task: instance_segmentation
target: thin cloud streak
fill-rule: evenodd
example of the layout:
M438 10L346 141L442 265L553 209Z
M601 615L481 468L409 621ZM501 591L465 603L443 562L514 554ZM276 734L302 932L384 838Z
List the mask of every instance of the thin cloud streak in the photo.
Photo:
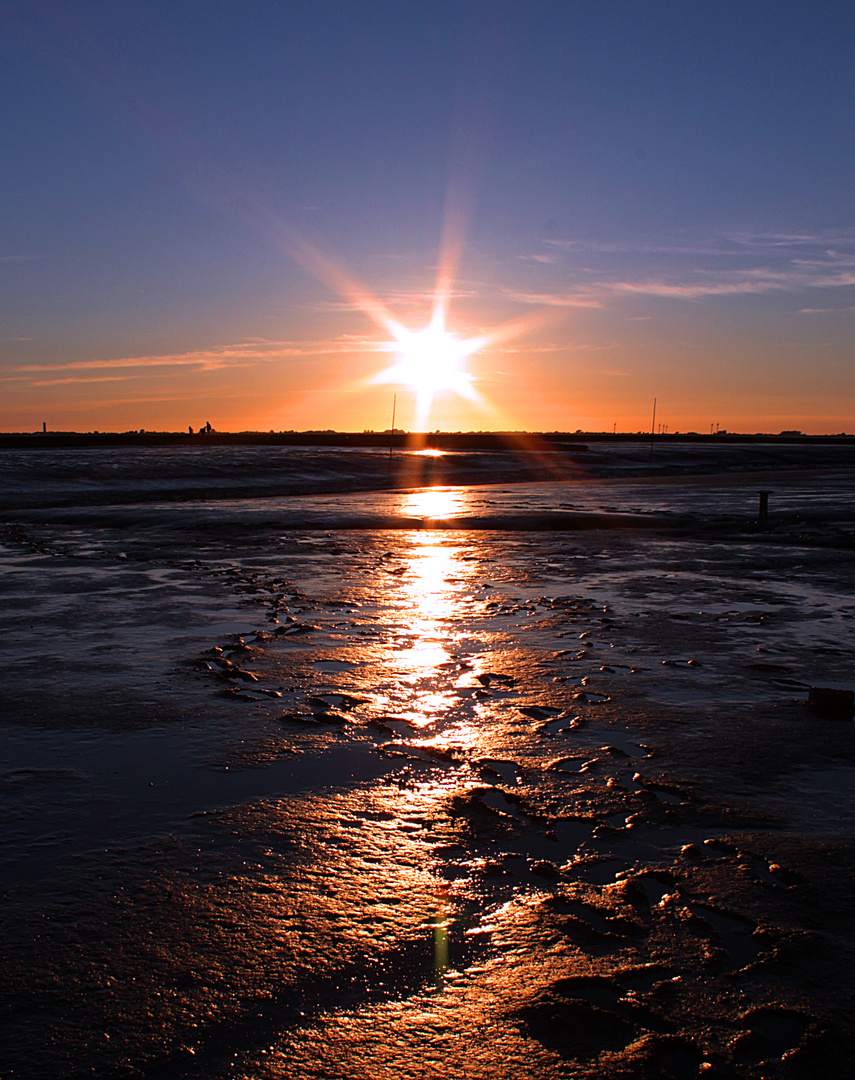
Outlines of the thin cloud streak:
M122 382L145 377L145 373L140 373L135 375L111 376L99 376L90 378L78 377L68 377L59 379L35 380L31 382L31 386L40 387L73 384L88 384L111 382Z
M502 294L510 300L526 304L551 307L588 308L602 308L604 305L603 301L588 294L570 294L530 293L519 290L504 289Z
M574 239L550 239L545 241L553 251L563 252L562 262L551 275L555 288L505 290L508 298L529 304L574 307L605 307L621 295L695 301L711 298L849 288L855 285L855 231L843 230L811 234L735 232L692 240L653 240L599 243ZM551 254L542 261L543 273L549 273ZM580 265L576 255L586 256L586 264ZM530 263L536 256L527 255L522 257ZM575 286L572 278L584 278Z
M844 247L855 244L855 229L809 233L760 232L732 230L691 240L691 238L600 241L577 238L545 238L544 244L563 250L596 253L628 253L678 255L746 256L753 252L765 250L779 251L784 248L796 248L813 247L829 253L828 248L839 245Z
M698 299L709 296L752 294L758 294L780 291L798 292L806 289L850 287L855 284L855 272L842 272L814 277L808 274L790 273L777 273L757 271L736 276L735 280L730 281L683 283L673 284L661 281L633 282L614 282L602 285L609 290L683 299Z
M51 373L61 371L89 371L138 368L147 370L153 368L194 368L209 371L235 367L245 367L257 362L265 363L287 358L383 351L387 346L386 342L355 339L355 335L347 335L342 339L329 342L298 344L290 342L265 341L234 344L215 349L182 353L72 361L56 364L26 364L8 369L19 373L18 378L31 374Z

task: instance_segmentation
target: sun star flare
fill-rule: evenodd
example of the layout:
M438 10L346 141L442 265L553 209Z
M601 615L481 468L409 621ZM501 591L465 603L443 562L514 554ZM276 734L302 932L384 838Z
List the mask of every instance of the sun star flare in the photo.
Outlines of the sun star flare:
M475 402L478 397L473 385L474 377L464 366L464 361L485 346L489 339L485 337L462 339L446 329L444 308L437 306L429 324L422 330L414 331L390 320L387 327L395 340L384 346L384 351L394 352L399 358L395 364L378 375L376 381L399 383L410 388L415 393L417 421L421 426L427 421L434 398L440 393L452 392Z

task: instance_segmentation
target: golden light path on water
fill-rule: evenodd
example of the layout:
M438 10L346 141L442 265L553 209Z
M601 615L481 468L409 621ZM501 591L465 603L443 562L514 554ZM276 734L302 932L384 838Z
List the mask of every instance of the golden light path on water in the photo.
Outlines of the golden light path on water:
M409 533L410 545L403 559L399 588L390 599L401 620L402 634L383 659L402 696L397 702L397 713L415 729L411 745L429 752L452 742L457 748L475 749L478 739L477 728L459 721L460 686L472 683L473 675L466 664L462 670L455 653L473 588L473 563L463 558L462 546L452 533L427 529ZM460 512L466 505L466 490L457 488L428 488L402 495L401 512L404 517L447 518ZM432 891L436 913L429 921L433 927L434 978L440 987L449 968L449 933L455 910L446 881L435 876ZM459 786L461 777L447 774L441 779L429 777L410 790L408 799L421 815L430 816L449 797L450 787ZM453 717L451 731L443 722Z
M467 605L471 582L471 568L460 558L460 544L448 533L427 529L413 532L400 568L399 585L390 599L400 615L402 633L397 646L387 658L394 671L401 688L406 688L405 717L417 728L423 730L452 709L458 700L452 675L454 669L453 646L458 631L455 626ZM466 499L462 489L434 488L403 495L401 510L405 517L444 518L459 512Z
M427 519L444 519L460 514L468 502L465 488L432 487L405 494L401 505L401 515L407 517L421 517Z
M425 733L438 722L458 718L461 686L470 684L474 676L468 665L461 670L455 647L472 612L473 564L464 558L461 543L452 532L427 528L407 534L409 543L403 556L397 587L389 599L400 620L401 631L395 647L388 651L383 659L404 698L397 701L398 711L418 730ZM467 490L460 488L430 488L403 494L400 513L407 518L422 518L429 527L431 519L452 518L466 508ZM448 737L447 727L442 736L434 732L430 738ZM456 737L461 737L459 724L454 724Z

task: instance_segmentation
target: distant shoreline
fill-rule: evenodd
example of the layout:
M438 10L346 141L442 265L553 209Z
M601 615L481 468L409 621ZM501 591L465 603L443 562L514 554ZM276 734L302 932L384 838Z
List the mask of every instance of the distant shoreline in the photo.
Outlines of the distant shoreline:
M663 434L564 432L533 433L525 432L338 432L334 431L236 432L214 431L208 434L144 432L104 433L51 432L0 434L0 449L104 448L158 446L293 446L354 448L516 451L586 451L588 443L645 443L653 441L657 445L680 444L755 444L759 443L812 445L855 444L855 435L749 434Z

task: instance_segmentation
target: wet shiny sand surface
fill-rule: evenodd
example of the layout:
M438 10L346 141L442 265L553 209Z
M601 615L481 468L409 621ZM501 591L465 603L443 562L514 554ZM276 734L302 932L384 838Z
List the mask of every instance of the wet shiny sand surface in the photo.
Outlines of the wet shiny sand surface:
M699 533L620 529L545 532L435 529L283 530L204 524L128 529L90 520L73 529L36 519L6 528L3 539L2 838L3 1046L2 1077L848 1077L853 1048L853 857L855 742L852 723L817 717L805 704L810 685L853 688L854 550L846 521L821 522L822 494L809 487L817 521L780 520L764 532L731 522ZM462 517L488 495L453 489L382 496L405 519ZM599 493L597 508L692 511L692 496L672 490L672 497ZM544 486L527 488L526 511L546 501Z

